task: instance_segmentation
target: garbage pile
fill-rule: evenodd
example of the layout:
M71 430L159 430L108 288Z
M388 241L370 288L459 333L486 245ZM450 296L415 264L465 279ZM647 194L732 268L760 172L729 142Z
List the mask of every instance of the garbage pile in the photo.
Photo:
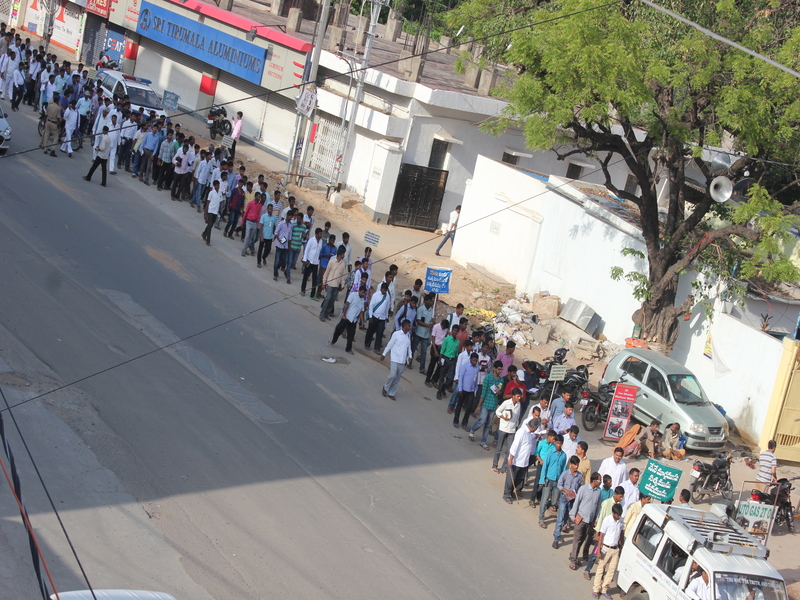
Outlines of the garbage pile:
M610 361L624 346L610 342L601 335L596 339L578 327L559 316L561 305L560 298L541 291L531 298L521 295L506 302L492 321L496 343L506 345L509 340L513 340L518 347L532 348L553 340L561 347L568 348L573 359Z

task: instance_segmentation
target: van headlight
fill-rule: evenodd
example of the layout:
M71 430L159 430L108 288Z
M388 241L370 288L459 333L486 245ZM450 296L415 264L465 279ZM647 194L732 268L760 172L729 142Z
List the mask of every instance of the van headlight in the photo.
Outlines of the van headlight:
M690 426L690 431L695 433L699 433L701 434L706 433L706 428L704 424L695 422Z
M723 423L722 429L725 434L728 434L730 429L728 422L727 421Z

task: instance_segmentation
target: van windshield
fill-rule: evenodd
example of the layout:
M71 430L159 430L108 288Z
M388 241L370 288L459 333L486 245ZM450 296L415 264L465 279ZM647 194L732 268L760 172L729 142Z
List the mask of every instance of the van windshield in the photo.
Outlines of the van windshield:
M781 580L754 575L733 573L717 572L714 578L716 591L715 596L716 600L786 600L786 592L784 582Z
M143 88L132 87L128 86L128 94L131 104L148 108L161 109L161 105L157 95L151 90Z
M678 403L688 405L705 405L709 404L704 392L699 383L693 375L668 375L669 384L675 399Z

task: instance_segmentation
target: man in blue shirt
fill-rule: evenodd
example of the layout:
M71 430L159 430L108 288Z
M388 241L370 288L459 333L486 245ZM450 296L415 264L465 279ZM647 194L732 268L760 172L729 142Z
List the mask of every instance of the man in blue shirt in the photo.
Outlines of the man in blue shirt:
M571 392L564 390L559 397L554 398L550 405L550 421L552 424L559 415L563 414L566 403L571 400Z
M139 173L139 181L144 183L149 186L152 173L155 153L160 142L160 137L159 132L160 128L160 124L154 124L145 136L140 149L142 153L141 166Z
M458 428L459 424L459 420L462 408L464 409L464 414L461 425L462 429L469 432L468 421L474 409L475 397L479 372L478 361L478 354L474 352L469 356L469 361L465 361L462 365L459 374L458 400L454 414L453 427Z
M570 402L564 403L563 412L556 417L553 418L551 426L557 433L566 436L572 427L576 425L573 413L573 404Z
M556 432L551 429L547 431L546 437L538 442L534 455L536 459L536 469L534 477L534 484L530 502L530 506L535 506L538 498L540 485L540 479L543 475L542 470L544 461L546 457L555 447L554 439L555 441Z
M273 212L273 205L269 203L264 214L260 218L260 233L259 237L260 241L257 256L257 265L260 269L262 262L266 265L266 259L270 253L278 218Z
M539 526L546 529L546 525L544 521L547 508L551 505L556 507L559 499L559 490L557 486L558 479L565 469L566 463L566 455L562 450L563 440L563 436L557 433L554 439L554 449L548 453L542 465L539 484L542 485L542 495L539 514Z

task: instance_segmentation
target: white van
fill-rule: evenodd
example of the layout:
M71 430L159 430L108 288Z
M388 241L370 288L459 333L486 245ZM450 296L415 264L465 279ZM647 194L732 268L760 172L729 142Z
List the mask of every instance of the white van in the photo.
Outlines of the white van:
M710 598L717 600L788 600L784 579L768 561L769 550L726 515L724 505L713 505L710 512L651 503L645 506L633 524L631 532L627 532L618 567L618 585L625 593L625 600L688 600L685 589L696 576L695 564L708 573L711 590Z

